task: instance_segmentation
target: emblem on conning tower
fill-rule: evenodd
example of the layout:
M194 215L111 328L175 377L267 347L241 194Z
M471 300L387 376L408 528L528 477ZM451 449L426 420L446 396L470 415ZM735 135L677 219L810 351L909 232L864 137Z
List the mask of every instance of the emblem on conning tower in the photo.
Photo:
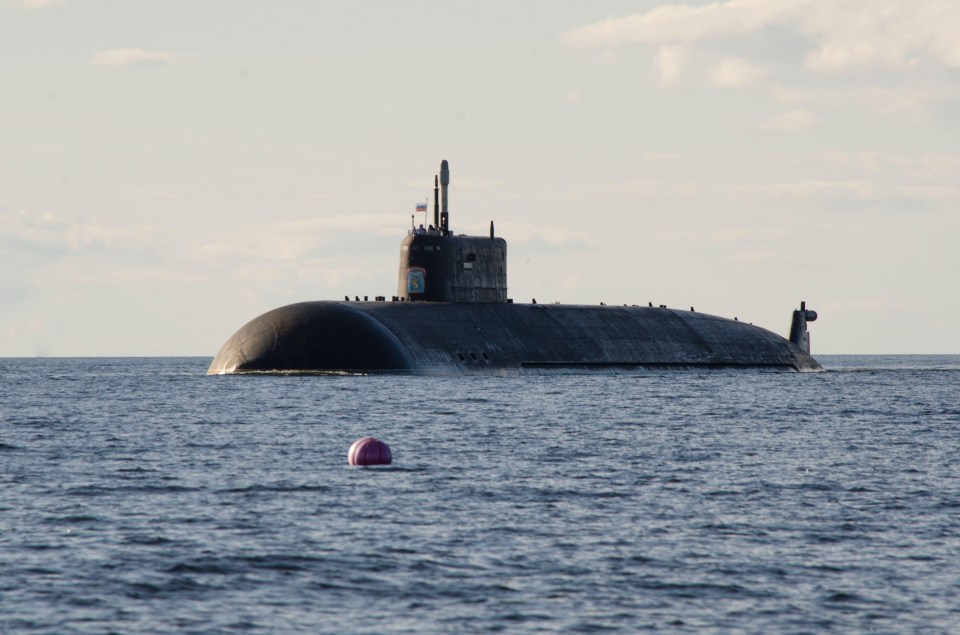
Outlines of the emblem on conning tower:
M426 269L419 267L410 267L408 270L408 293L425 293L425 281Z

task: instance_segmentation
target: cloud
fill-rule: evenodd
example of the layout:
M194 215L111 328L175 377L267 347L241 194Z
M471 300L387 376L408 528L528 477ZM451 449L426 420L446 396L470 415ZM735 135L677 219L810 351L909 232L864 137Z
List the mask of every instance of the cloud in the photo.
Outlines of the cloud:
M811 111L799 109L787 112L770 118L763 122L759 127L762 130L770 132L791 133L800 133L812 130L818 124L818 118Z
M64 4L65 0L6 0L3 6L27 10L36 10Z
M726 155L720 155L711 159L668 155L640 155L644 161L684 161L684 169L668 171L673 178L608 181L587 186L571 186L568 200L577 203L587 200L624 200L656 206L666 203L680 205L687 201L697 201L697 205L735 204L739 207L758 205L757 209L764 209L773 201L793 202L812 201L819 203L879 203L874 209L905 210L900 201L925 202L932 209L947 210L960 196L956 175L960 169L960 155L927 153L917 155L868 151L846 152L832 151L806 154L777 154L758 156L729 174ZM696 236L699 240L744 239L744 234L690 234L663 235L669 239Z
M838 169L848 170L852 169L871 174L887 171L893 176L921 176L926 179L938 177L950 182L960 170L960 154L939 154L927 153L915 155L874 151L864 151L850 152L832 151L809 156L805 159L813 164L829 165L831 170Z
M693 7L685 5L660 5L643 14L634 14L619 18L610 18L603 21L569 30L561 35L561 42L572 47L608 47L629 43L674 44L738 36L755 31L769 24L783 9L775 3L762 3L751 0L735 0L727 3L714 3L701 7Z
M637 199L641 198L679 200L720 200L742 202L749 200L768 199L874 200L926 196L933 200L948 200L953 198L958 189L951 185L911 186L891 186L865 179L850 178L846 179L814 179L761 183L752 182L734 183L727 182L715 183L704 181L629 181L610 185L604 190ZM724 230L720 232L688 232L660 235L664 239L689 238L696 236L698 240L715 242L771 237L764 233L757 234L752 230Z
M822 305L823 314L838 315L845 313L865 313L869 314L906 311L915 308L914 303L901 300L893 300L886 298L872 297L868 298L859 298L829 301Z
M228 230L200 236L190 243L188 259L209 263L228 263L232 262L251 263L287 263L316 261L321 252L328 251L324 246L335 240L343 242L349 235L392 237L398 237L398 219L396 214L353 214L240 226Z
M688 242L698 244L752 243L774 241L781 240L786 237L786 232L781 229L762 229L736 227L692 232L664 232L657 235L658 240L673 242Z
M816 73L841 73L874 69L905 70L923 66L960 68L960 4L952 0L846 0L839 2L832 0L730 0L701 6L661 5L643 13L608 19L569 30L561 35L561 42L572 47L609 49L622 44L639 43L663 47L728 42L732 43L773 28L791 31L804 41L803 69Z
M759 68L739 58L727 58L720 62L708 75L708 83L714 86L722 88L740 88L754 84L764 77L764 72Z
M960 88L952 84L935 83L928 85L912 82L908 85L901 85L890 87L872 85L864 86L851 85L842 87L834 86L827 88L801 88L777 86L770 89L770 95L776 100L789 105L799 105L846 109L853 107L870 112L885 115L896 115L920 116L925 115L930 104L955 101L960 99Z
M874 0L816 3L816 9L802 19L801 28L818 43L817 47L807 53L804 64L807 69L821 73L838 73L876 68L907 70L923 65L935 65L955 68L960 66L960 42L956 37L960 24L960 5L952 0L923 0L878 2Z
M929 186L902 186L895 189L895 194L901 198L914 200L937 201L951 201L960 200L960 188L953 186L942 186L933 185Z
M683 62L685 56L682 48L675 46L662 46L654 58L653 65L658 77L660 83L665 85L674 84L679 81Z
M606 65L612 66L617 64L619 60L619 56L617 52L613 50L608 49L600 51L596 54L595 59L599 62Z
M125 48L123 49L112 49L99 52L93 55L90 60L91 65L100 67L125 69L129 68L171 64L183 60L185 56L166 51L148 50L137 48Z
M598 241L587 232L580 231L567 227L546 225L539 223L507 222L497 223L498 235L509 236L510 244L543 243L553 247L592 247L597 245ZM482 231L477 233L482 236Z
M123 248L123 232L112 230L96 224L84 224L73 222L49 213L33 214L22 211L14 212L0 210L0 268L5 272L0 282L0 308L7 308L26 301L38 289L45 289L48 280L62 280L66 277L74 278L77 271L76 267L68 266L64 267L64 263L73 264L81 260L87 263L95 263L108 254L119 255ZM65 269L62 274L49 275L52 269ZM138 251L132 250L126 253L128 262Z
M172 259L191 263L260 262L288 262L315 257L319 248L335 238L342 239L349 234L368 236L397 236L397 219L395 214L360 214L242 226L210 233L197 233L187 229L144 226L125 228L110 227L94 222L79 222L49 213L36 214L23 211L13 212L0 212L0 252L25 262L48 263L64 259L76 262L103 258L119 262L168 261Z
M642 155L642 160L654 163L671 163L682 160L682 156L676 153L658 152L649 152Z
M200 286L214 280L243 289L258 288L257 294L297 295L318 285L359 289L372 281L390 281L392 274L382 275L396 265L397 214L369 214L235 226L215 231L202 231L182 226L166 227L150 226L119 227L68 219L51 213L8 212L0 210L0 268L7 274L0 278L0 308L18 305L32 298L70 295L76 289L108 286L112 288L152 288L172 283ZM387 233L391 238L389 251L383 250ZM373 244L379 251L368 251Z
M473 178L465 177L456 179L457 190L462 189L466 191L485 190L501 188L503 186L503 182L495 179L483 178Z
M674 200L685 199L694 199L702 197L708 190L704 182L682 181L667 181L651 179L639 179L607 184L601 188L604 193L638 199L645 199L666 198ZM672 161L666 157L660 160L666 162Z
M656 235L657 241L670 245L671 249L685 245L698 250L709 249L717 253L722 253L727 262L748 264L791 260L793 256L780 247L790 236L785 228L728 227L709 230L682 232L661 232Z
M191 247L192 257L198 260L212 262L292 262L305 259L316 253L324 235L329 235L334 231L343 231L346 227L310 221L301 222L273 223L233 228L229 231L201 237L201 241Z
M746 195L759 195L772 198L793 200L814 198L827 199L868 200L875 200L882 197L881 188L875 182L863 180L804 180L758 185L743 185L731 187L729 191L731 195L739 196Z
M908 154L892 152L880 152L875 150L850 152L834 150L803 155L789 154L776 154L764 156L761 163L768 166L779 166L777 170L786 168L794 172L826 172L831 175L846 174L868 175L874 180L890 184L904 181L918 185L937 183L952 185L960 171L960 154Z
M737 252L729 256L728 260L732 262L750 264L777 261L784 258L784 253L777 251L757 249L758 250L749 250Z
M5 244L6 249L49 254L63 254L82 251L101 250L124 242L133 237L121 231L107 228L97 224L83 224L68 220L50 213L32 214L24 211L0 213L0 244Z

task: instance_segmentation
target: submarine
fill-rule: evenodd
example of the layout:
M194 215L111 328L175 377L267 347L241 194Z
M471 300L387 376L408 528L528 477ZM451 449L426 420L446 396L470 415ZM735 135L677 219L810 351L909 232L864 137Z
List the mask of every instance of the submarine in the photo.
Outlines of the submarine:
M448 199L450 164L444 159L434 180L434 224L409 230L401 242L396 296L338 301L307 301L276 308L246 323L224 343L209 367L208 374L279 373L400 373L431 375L541 373L565 369L621 370L722 368L815 371L823 369L810 353L809 323L818 317L803 301L793 314L788 338L752 324L703 313L657 306L609 306L514 303L507 293L507 242L496 235L491 220L489 236L456 235L450 230Z

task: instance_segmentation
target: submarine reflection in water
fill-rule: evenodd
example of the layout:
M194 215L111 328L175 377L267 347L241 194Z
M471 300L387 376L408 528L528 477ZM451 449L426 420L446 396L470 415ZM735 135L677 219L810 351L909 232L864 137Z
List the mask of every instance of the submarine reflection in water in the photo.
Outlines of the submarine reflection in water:
M492 222L489 236L457 236L450 231L448 206L449 166L444 160L434 188L434 223L427 229L410 230L401 243L397 296L372 301L316 301L293 304L267 312L244 325L220 349L209 368L209 374L256 372L386 372L432 374L486 373L569 368L613 369L654 368L762 368L805 371L822 369L810 353L807 323L818 317L802 303L793 313L789 340L755 325L701 313L659 307L516 304L507 298L507 241L495 236Z

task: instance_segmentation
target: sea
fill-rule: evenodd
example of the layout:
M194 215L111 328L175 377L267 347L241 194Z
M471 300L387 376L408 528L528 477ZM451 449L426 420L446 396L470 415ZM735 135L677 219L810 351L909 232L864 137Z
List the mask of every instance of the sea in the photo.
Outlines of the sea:
M503 377L331 376L206 376L209 358L0 358L0 632L60 634L249 633L960 633L960 356L822 356L823 373L713 370L603 373L588 371ZM353 440L370 435L390 445L394 462L389 466L350 467L346 456Z

